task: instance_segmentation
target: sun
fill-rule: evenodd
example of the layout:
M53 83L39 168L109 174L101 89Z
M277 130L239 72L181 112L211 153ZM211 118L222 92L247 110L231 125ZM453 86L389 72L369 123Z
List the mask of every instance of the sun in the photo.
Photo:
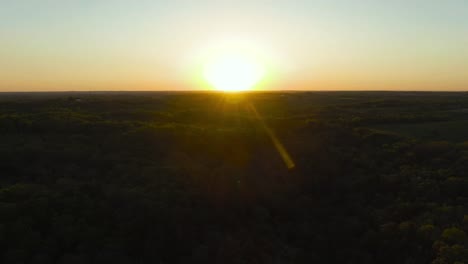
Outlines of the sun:
M231 53L229 54L224 54L216 58L205 65L203 70L203 74L208 83L218 90L228 92L233 92L244 91L252 89L256 84L262 80L266 72L264 66L257 60L252 57L237 53Z

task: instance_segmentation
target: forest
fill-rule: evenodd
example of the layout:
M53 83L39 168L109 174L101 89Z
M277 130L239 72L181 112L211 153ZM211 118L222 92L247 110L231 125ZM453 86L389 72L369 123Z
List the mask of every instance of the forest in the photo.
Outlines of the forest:
M0 93L0 263L116 263L301 263L460 264L468 262L468 92L283 92L233 93L211 92L112 92Z

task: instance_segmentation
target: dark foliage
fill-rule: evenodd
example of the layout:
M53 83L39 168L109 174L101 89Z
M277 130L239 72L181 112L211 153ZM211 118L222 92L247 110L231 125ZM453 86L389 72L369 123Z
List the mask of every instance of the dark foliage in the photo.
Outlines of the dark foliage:
M0 94L0 263L360 263L431 263L435 264L468 263L468 93L402 93L336 92L332 93L255 93L240 95L226 95L215 93L128 93ZM271 140L272 134L282 143L296 166L289 170ZM254 107L261 118L254 115Z

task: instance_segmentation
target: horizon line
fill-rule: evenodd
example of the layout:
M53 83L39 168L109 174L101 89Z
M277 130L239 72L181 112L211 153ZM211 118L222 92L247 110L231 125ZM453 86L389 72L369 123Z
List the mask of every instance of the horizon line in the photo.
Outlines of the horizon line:
M35 90L27 91L29 90L17 91L0 91L0 94L25 93L131 93L133 92L138 93L147 92L151 93L155 92L168 93L168 92L177 93L184 93L188 92L192 93L205 92L233 94L250 93L273 92L287 93L304 92L392 92L396 93L401 92L416 93L414 92L427 93L464 93L468 92L468 88L467 90L392 90L360 89L350 90L346 89L340 90L341 89L319 90L288 89L281 90L277 89L259 90L253 90L233 92L217 90L211 90L207 89L202 90L184 89L180 89L176 90Z

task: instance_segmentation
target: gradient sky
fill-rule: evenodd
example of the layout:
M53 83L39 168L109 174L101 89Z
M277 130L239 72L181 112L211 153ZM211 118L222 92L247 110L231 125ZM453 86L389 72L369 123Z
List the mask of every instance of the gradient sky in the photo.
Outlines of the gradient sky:
M161 1L153 0L74 0L0 0L0 91L75 90L155 90L196 89L207 88L199 82L200 68L212 53L227 46L247 48L262 58L270 73L262 88L275 89L345 90L349 89L380 90L468 90L468 0L395 0L391 1L369 0L342 1L302 0L249 0L228 1L214 0Z

